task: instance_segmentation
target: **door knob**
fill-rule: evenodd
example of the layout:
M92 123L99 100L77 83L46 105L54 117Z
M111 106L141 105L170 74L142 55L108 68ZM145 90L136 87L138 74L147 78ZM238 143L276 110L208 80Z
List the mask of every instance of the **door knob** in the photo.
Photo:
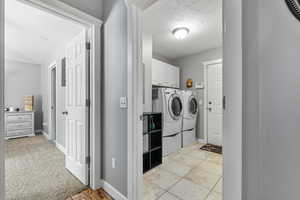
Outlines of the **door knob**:
M209 101L209 105L213 104L211 103L213 102Z
M61 113L64 115L68 115L68 111L65 111Z
M211 113L212 109L212 108L208 108L208 109Z

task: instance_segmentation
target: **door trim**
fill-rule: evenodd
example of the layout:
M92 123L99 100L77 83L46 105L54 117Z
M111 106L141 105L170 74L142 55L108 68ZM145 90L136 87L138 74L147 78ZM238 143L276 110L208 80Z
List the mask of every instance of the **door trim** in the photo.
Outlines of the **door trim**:
M47 134L47 139L55 141L54 140L56 137L56 133L53 132L52 128L53 123L52 118L52 110L51 106L53 102L52 101L52 89L53 91L52 84L52 70L55 69L57 70L57 63L56 61L49 65L48 70L48 84L49 88L48 93L48 103L49 101L48 108L48 120L49 126ZM56 82L56 93L57 91L57 80ZM56 119L56 123L57 121L57 112L55 117ZM56 96L56 103L57 101L57 94ZM57 123L56 126L56 131L57 129ZM56 71L55 71L56 73L58 72ZM57 76L56 77L57 79Z
M97 88L101 88L101 57L98 55L101 55L101 33L102 21L97 18L58 0L18 0L24 3L53 14L71 20L84 26L91 32L91 53L90 57L91 61L90 66L90 97L91 101L90 124L90 154L91 158L90 175L90 187L93 189L97 189L102 187L101 171L101 124L101 91ZM4 80L2 80L2 75L4 71L4 11L4 0L0 0L0 18L1 22L0 35L0 64L1 86L0 90L4 90L3 86ZM4 154L5 150L4 143L4 131L0 130L0 180L4 180L4 161L5 163ZM0 199L4 199L4 183L0 181ZM1 123L3 122L4 116L3 111L1 111ZM2 93L0 93L0 99L4 99Z
M207 109L207 101L208 87L207 89L208 84L207 82L208 80L207 73L209 65L222 63L224 61L221 59L218 59L214 60L206 61L202 63L204 66L204 99L203 103L204 115L204 138L201 138L202 141L205 141L205 143L208 143L208 135L207 124L208 120L207 118L208 114Z

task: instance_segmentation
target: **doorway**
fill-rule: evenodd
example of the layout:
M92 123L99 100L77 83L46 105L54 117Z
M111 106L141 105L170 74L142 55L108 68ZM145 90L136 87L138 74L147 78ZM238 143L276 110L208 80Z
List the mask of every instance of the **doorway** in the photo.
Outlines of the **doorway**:
M223 130L227 137L223 138L224 152L224 161L223 165L224 173L224 185L223 196L225 200L230 199L238 200L242 198L241 194L242 182L242 136L242 96L242 67L241 18L241 2L224 1L222 6L223 8L223 21L224 25L223 38L223 62L224 66L223 75L223 92L226 97L227 104L224 113L224 117ZM142 81L143 71L138 68L142 65L143 60L141 56L142 35L143 33L142 28L144 24L142 17L142 12L151 6L153 2L143 1L129 6L129 33L134 39L129 38L129 42L132 46L134 50L130 52L128 57L133 65L128 65L129 69L134 71L136 74L129 78L133 80L132 84L129 83L129 95L133 94L132 102L140 102L142 106L142 87L134 87L134 83ZM137 186L136 189L132 187L128 187L128 195L134 199L140 199L143 191L141 184L142 180L139 178L134 178L134 174L141 174L141 151L136 151L143 148L143 142L142 137L138 135L142 130L142 125L141 121L136 121L132 124L129 123L129 130L133 130L133 135L129 134L129 147L134 143L137 147L133 154L129 159L128 168L132 168L128 173L129 182ZM138 112L129 116L133 120L137 119L143 111L142 107L137 108L129 104L129 109L134 113ZM141 137L136 140L130 140L131 136L132 138ZM203 62L211 59L207 58L201 62ZM133 152L130 147L128 152ZM202 84L196 84L201 88ZM230 24L230 29L226 26ZM136 43L136 39L141 43ZM154 1L155 3L160 1Z
M223 75L222 60L215 60L213 61L209 61L204 63L204 82L206 87L204 89L204 128L205 140L207 144L214 145L219 147L223 145L223 111L224 107L223 87Z
M71 43L72 50L76 46L76 50L79 50L81 52L76 52L76 55L82 55L85 59L81 59L83 62L85 64L80 66L84 66L88 63L90 63L90 69L86 70L81 69L77 69L77 76L72 78L79 77L82 82L76 82L81 89L80 94L84 99L75 99L77 104L86 107L86 105L90 105L90 112L83 111L86 118L90 118L91 120L84 123L77 124L81 129L90 130L90 138L86 133L87 139L80 138L86 143L91 145L80 146L82 151L86 155L77 156L81 163L85 163L84 172L85 176L84 180L79 180L86 185L90 185L90 187L94 189L98 188L101 182L100 175L99 175L101 170L100 165L100 161L101 157L100 155L99 134L94 134L100 132L99 123L95 123L95 121L100 121L100 117L98 113L100 106L100 92L94 89L100 87L98 84L100 84L100 77L98 73L100 70L100 59L93 56L99 52L100 52L100 33L101 21L82 12L78 10L75 10L69 6L63 3L59 4L50 1L46 3L42 1L33 1L19 2L17 3L23 4L34 9L36 9L59 18L63 20L71 21L76 24L85 27L85 31L80 36L75 38ZM85 51L88 45L86 45L87 43L88 35L90 40L89 50L90 54L83 53L85 54L79 53L84 51ZM46 126L51 130L51 126L55 128L57 126L50 123L43 123L42 126ZM57 80L57 76L54 74L58 72L57 65L55 70L51 71L52 76ZM41 77L41 80L47 81L47 76L38 75L35 77ZM88 83L91 87L91 91L83 90ZM79 169L72 169L73 165L70 164L69 171L73 172ZM88 174L88 164L90 159L90 177ZM46 41L49 39L41 36L38 38ZM86 58L88 58L88 54L91 59L89 62L86 62ZM50 122L54 115L48 115ZM69 54L72 58L76 58L76 56L73 56L69 50ZM5 147L1 146L1 152L4 152L4 148ZM27 177L33 177L33 174L27 173L29 176ZM29 199L34 199L35 197L29 195ZM74 63L81 64L73 59ZM30 120L27 116L23 119ZM6 149L6 152L11 152L11 150ZM50 108L47 113L51 113L51 109ZM53 88L55 87L53 83L56 81L52 81ZM87 100L91 102L90 104L87 104ZM6 164L13 164L10 162L6 162ZM10 1L6 5L10 6L8 5L12 2ZM46 139L46 144L50 144ZM7 7L4 12L7 13ZM42 18L33 18L36 20ZM2 30L8 30L6 27ZM32 44L34 45L38 44L33 42ZM33 121L37 119L32 117ZM39 139L44 136L38 136ZM74 89L74 81L72 87ZM81 86L79 83L85 84ZM62 176L62 180L66 181ZM77 42L80 41L80 46ZM51 80L49 84L51 87ZM48 95L53 97L55 95ZM76 171L75 174L77 177L79 173L76 175ZM36 197L38 198L43 196L38 197L40 194ZM46 55L49 57L52 55ZM35 84L38 86L41 84ZM88 93L91 96L87 96ZM51 196L51 193L47 194ZM38 189L34 191L39 191ZM40 45L41 47L44 45Z

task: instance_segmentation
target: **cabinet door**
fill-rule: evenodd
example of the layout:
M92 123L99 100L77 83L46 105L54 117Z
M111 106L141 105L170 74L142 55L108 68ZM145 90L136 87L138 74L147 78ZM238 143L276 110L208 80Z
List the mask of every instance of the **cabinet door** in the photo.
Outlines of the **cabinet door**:
M167 64L167 73L166 71L167 77L167 81L170 87L179 88L179 68L172 65Z
M162 84L162 73L163 67L160 61L159 61L155 59L153 59L152 62L152 84L154 85L158 85Z
M172 74L172 82L174 85L174 87L179 88L180 86L180 71L179 67L173 67Z

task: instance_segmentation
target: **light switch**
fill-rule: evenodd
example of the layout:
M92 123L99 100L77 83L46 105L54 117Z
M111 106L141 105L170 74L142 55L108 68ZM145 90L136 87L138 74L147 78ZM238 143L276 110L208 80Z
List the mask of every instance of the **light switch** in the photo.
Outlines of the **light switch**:
M127 108L128 106L127 101L127 97L120 97L120 108Z

